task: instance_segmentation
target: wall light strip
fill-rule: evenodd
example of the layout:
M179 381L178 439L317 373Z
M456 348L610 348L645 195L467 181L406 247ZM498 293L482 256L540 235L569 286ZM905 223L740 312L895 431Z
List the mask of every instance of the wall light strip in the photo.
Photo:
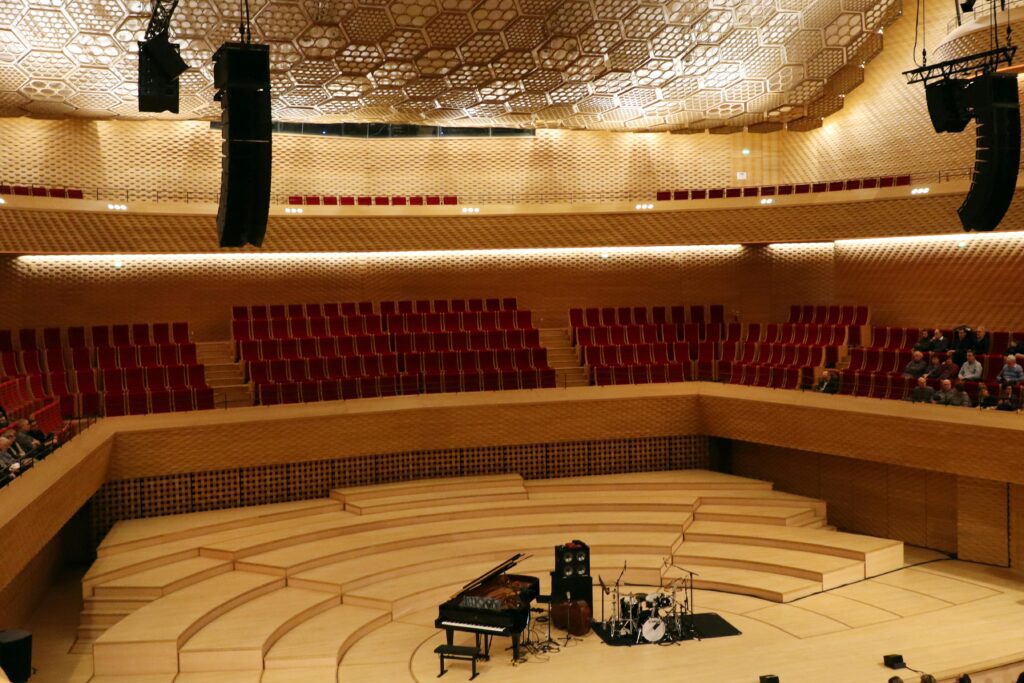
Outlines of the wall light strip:
M795 249L818 248L834 248L836 242L830 241L825 241L821 242L804 242L782 243L772 243L768 245L769 248L774 249Z
M703 252L736 252L744 249L742 244L716 244L712 245L682 245L603 247L513 249L407 251L379 252L299 252L233 253L161 254L92 254L26 255L18 256L17 261L28 264L81 263L108 263L115 259L121 260L126 264L151 262L155 263L201 261L222 261L267 260L271 261L294 260L425 259L503 256L509 257L528 256L555 256L568 255L617 256Z
M912 236L873 238L841 239L834 240L837 246L859 246L897 244L912 244L946 242L969 242L979 240L1011 240L1024 239L1024 231L979 233L978 232Z

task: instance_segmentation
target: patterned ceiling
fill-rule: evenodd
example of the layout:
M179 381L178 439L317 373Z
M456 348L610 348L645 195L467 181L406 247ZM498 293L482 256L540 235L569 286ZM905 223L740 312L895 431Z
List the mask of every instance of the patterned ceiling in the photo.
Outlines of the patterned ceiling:
M900 15L898 0L529 0L251 0L253 40L270 43L274 118L281 121L380 122L454 126L556 127L582 129L731 132L741 130L811 129L842 106L843 95L863 81L863 65L882 49L882 28ZM137 41L143 37L151 10L145 0L0 0L0 115L30 114L55 116L147 118L136 110ZM238 2L226 0L180 0L170 33L191 69L180 77L181 118L218 119L220 106L213 101L212 54L221 43L238 38Z

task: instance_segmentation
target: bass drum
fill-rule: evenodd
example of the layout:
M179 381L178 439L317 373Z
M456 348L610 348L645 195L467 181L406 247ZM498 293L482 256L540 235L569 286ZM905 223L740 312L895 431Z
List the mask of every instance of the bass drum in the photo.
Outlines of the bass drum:
M666 623L660 617L652 616L644 621L641 627L641 636L648 642L653 643L658 642L664 638L666 634Z

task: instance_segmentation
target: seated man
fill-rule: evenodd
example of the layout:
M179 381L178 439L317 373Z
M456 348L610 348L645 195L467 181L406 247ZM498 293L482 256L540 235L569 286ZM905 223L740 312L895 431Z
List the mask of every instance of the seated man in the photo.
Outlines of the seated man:
M27 428L26 432L31 437L42 443L43 443L52 438L52 434L48 435L40 430L37 420L33 417L29 417L27 420Z
M958 378L959 366L954 361L951 354L947 354L945 359L941 364L941 371L939 375L939 379L944 379L955 380Z
M982 364L977 359L973 351L966 352L966 359L959 371L958 378L961 382L968 381L976 382L981 381L984 372Z
M930 358L928 368L924 376L929 379L943 379L943 372L942 361L938 353L933 353Z
M946 405L950 405L953 398L954 392L951 381L949 380L942 380L939 391L935 392L932 398L932 402L936 404Z
M42 445L42 440L36 439L29 434L29 419L20 419L15 424L16 431L14 437L16 442L26 454L36 452Z
M948 347L948 341L944 336L940 329L937 328L933 330L930 340L930 351L933 353L945 353Z
M913 352L912 360L908 362L903 371L903 377L910 378L915 378L922 377L926 372L928 368L928 362L924 359L924 355L921 351L917 350Z
M922 376L918 378L916 386L910 392L906 399L914 403L930 403L935 392L927 383L926 378Z
M1000 385L1007 386L1013 386L1024 380L1024 369L1017 363L1016 356L1012 355L1007 355L1004 365L997 378Z
M917 351L928 352L932 350L931 343L932 334L927 329L921 329L920 337L913 347L913 350Z
M1011 412L1019 409L1019 403L1013 398L1011 385L1001 387L1000 396L996 406L996 410L1003 411L1007 411Z
M998 402L997 397L991 395L986 384L980 384L977 399L977 407L981 409L992 409L996 407Z
M952 406L967 407L971 407L971 400L969 395L966 391L964 384L957 382L953 387L953 391L946 404Z
M13 448L13 441L8 437L4 436L0 436L0 472L12 478L19 475L31 465L31 460L26 460L19 455Z
M985 326L978 326L975 331L974 352L978 355L985 355L990 353L991 345L991 338L987 333Z
M1007 349L1006 351L1007 355L1011 355L1024 354L1024 340L1020 341L1016 341L1011 337L1009 340Z
M833 394L838 393L840 380L839 373L825 369L815 387L815 391L822 393Z

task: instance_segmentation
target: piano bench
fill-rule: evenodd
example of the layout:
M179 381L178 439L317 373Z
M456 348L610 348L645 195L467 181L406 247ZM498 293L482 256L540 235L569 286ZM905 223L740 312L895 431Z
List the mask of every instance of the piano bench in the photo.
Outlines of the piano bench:
M439 678L444 675L447 671L445 667L445 658L451 659L472 661L472 674L469 680L475 679L478 675L476 664L477 660L485 657L478 647L472 646L459 646L442 644L436 647L434 651L440 658L440 669Z

